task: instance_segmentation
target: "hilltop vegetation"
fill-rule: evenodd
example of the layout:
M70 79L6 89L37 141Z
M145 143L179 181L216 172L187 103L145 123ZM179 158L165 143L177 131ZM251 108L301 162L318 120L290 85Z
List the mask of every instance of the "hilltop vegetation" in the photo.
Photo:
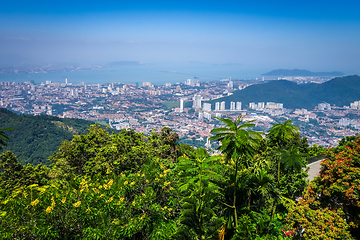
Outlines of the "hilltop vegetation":
M304 108L311 110L320 103L325 102L341 107L345 105L349 106L351 103L360 99L360 77L356 75L343 77L338 77L321 84L316 84L312 83L308 84L296 84L296 83L284 80L277 80L262 84L258 84L250 86L242 90L238 90L233 93L233 95L211 101L211 103L225 101L229 106L231 101L237 102L238 101L242 102L243 106L247 106L251 102L276 102L283 103L285 108L293 109L298 108Z
M92 125L87 134L75 135L71 141L64 141L49 159L52 163L49 168L42 165L35 166L19 164L15 155L10 150L0 155L0 239L224 239L350 239L359 237L359 192L360 186L358 182L360 138L352 137L342 140L338 148L328 150L328 159L324 163L319 177L308 185L305 158L324 151L315 147L309 149L306 138L301 137L296 126L292 125L290 120L273 126L267 135L247 130L255 125L251 122L242 122L241 118L235 119L219 118L224 127L213 130L212 140L219 141L222 155L211 155L201 147L196 150L188 145L178 144L179 136L169 128L164 128L159 132L153 131L149 137L131 130L110 134L98 125Z
M57 151L61 143L65 140L71 140L74 135L85 134L90 126L94 122L78 119L61 118L45 115L34 116L14 113L4 108L0 108L0 125L3 128L7 128L11 127L15 130L5 132L9 139L6 146L4 146L4 150L12 151L17 157L20 163L25 164L29 163L36 165L41 163L46 165L50 164L47 159L53 152Z

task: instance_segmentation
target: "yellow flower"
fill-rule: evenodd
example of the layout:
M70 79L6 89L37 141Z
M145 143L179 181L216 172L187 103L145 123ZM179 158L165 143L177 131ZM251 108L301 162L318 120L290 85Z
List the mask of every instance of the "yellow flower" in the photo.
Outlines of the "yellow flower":
M119 205L126 199L124 197L120 198L120 199L117 203L117 205Z
M172 187L169 188L170 192L171 191L175 189Z
M114 182L112 178L108 183L108 186L112 186L113 182Z
M110 174L112 172L108 167L106 174Z
M66 197L64 197L61 201L62 204L65 204L66 200Z
M112 224L118 225L120 222L120 220L118 219L114 219L112 222Z
M163 169L164 169L164 166L160 165L160 168Z
M48 206L46 210L44 210L48 213L51 213L52 211L52 209L49 205L49 208Z
M130 183L130 187L133 187L131 186L135 185L135 181L134 181Z
M51 206L53 207L55 206L55 201L53 196L51 199L52 204L51 202Z
M167 208L167 206L165 206L161 209L164 210L168 209Z
M36 206L39 202L39 200L37 199L31 202L31 204L32 206Z
M79 201L73 204L74 207L79 207L81 205L81 201Z
M162 179L163 175L162 174L159 175Z
M141 176L142 177L146 176L145 175L144 172Z
M24 197L26 198L28 195L26 192L23 192Z
M149 183L149 181L150 180L146 179L146 183Z
M165 181L164 184L166 186L172 183L170 182Z
M74 187L73 192L76 193L77 193L77 191Z
M91 211L89 207L86 209L86 213L89 213Z
M141 196L146 197L146 194L144 193L141 194L143 195Z
M113 197L111 197L105 202L108 203L113 201Z
M124 177L127 176L123 173L121 173L121 177Z
M132 204L134 207L136 203L135 199L132 203Z
M99 188L100 189L104 186L100 185Z
M145 212L140 218L140 220L144 219L146 215Z
M104 193L100 195L99 198L102 198L104 195Z
M160 179L156 177L155 180L155 181L159 181Z
M97 193L98 195L99 191L97 188L93 188L93 192L94 191L96 195Z

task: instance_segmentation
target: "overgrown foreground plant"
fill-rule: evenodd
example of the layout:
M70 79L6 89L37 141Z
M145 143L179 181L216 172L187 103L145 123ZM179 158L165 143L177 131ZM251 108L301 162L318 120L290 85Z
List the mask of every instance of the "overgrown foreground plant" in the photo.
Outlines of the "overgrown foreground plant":
M307 188L303 197L295 207L294 209L289 212L288 220L292 229L303 229L303 235L305 239L359 239L360 235L360 138L351 137L353 138L347 138L340 142L340 146L336 148L334 152L330 151L327 154L328 159L323 160L319 176L314 179Z
M150 159L139 171L132 173L126 171L117 176L109 171L105 176L98 175L91 178L86 176L74 176L70 181L63 184L57 183L40 187L36 184L19 188L8 197L2 191L0 210L0 239L7 239L170 239L175 230L174 214L177 208L176 193L170 174L169 163L155 159Z

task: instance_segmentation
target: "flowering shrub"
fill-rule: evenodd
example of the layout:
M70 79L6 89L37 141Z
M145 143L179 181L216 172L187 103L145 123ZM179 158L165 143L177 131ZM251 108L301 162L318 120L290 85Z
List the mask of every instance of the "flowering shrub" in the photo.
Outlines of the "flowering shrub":
M48 239L70 239L74 238L99 239L117 239L127 237L141 239L148 237L158 228L162 225L171 224L176 213L177 205L177 194L170 179L171 170L166 168L159 159L154 159L136 173L124 172L117 176L109 172L104 177L99 175L92 178L85 176L75 176L67 183L63 184L57 183L41 187L36 184L16 189L11 196L2 196L0 207L1 211L0 218L0 239L37 239L41 238Z

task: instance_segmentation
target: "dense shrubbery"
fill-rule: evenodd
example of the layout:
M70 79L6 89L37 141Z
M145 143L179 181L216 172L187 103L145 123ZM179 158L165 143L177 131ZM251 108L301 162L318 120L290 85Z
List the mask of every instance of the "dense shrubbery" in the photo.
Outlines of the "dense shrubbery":
M154 132L149 136L129 130L111 134L97 125L91 127L88 134L74 136L73 140L63 142L59 150L48 159L52 162L51 168L41 165L21 165L10 151L0 155L0 239L6 239L286 239L321 239L338 238L345 239L358 238L359 214L358 183L360 139L350 138L344 140L339 147L327 153L328 159L324 161L320 176L308 185L306 170L306 158L324 150L308 147L306 138L301 138L296 127L289 120L282 124L275 124L267 136L247 130L254 125L250 122L242 123L241 118L234 120L219 118L226 126L213 130L213 139L221 142L220 149L223 155L210 155L205 149L196 149L184 144L177 145L178 137L170 128L165 128L160 132Z

